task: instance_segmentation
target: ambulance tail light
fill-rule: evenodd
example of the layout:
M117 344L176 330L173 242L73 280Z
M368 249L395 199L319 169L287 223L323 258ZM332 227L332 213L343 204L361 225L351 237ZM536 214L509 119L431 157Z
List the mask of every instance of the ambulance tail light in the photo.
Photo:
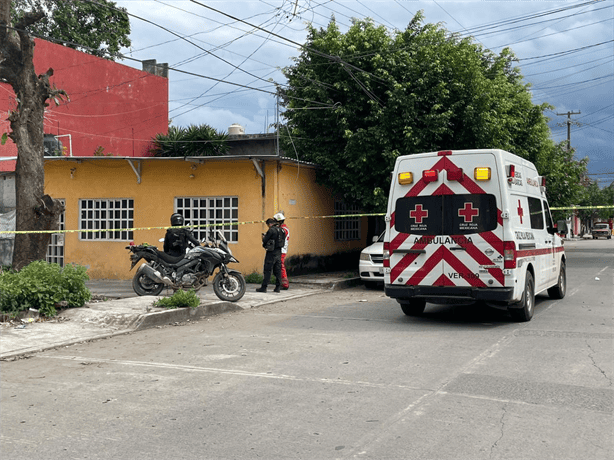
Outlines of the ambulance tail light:
M540 183L542 187L546 187L546 178L545 176L541 176L540 179Z
M474 176L475 180L481 181L490 180L491 178L491 168L489 167L478 167L474 169Z
M413 174L410 172L400 172L398 175L398 183L401 185L408 185L413 183Z
M438 179L438 171L436 170L424 170L422 174L422 179L423 177L424 182L428 183L431 182L436 182Z
M517 265L517 255L515 242L511 241L503 241L504 269L515 269Z
M389 242L384 242L383 247L383 266L389 268L390 268L390 252L389 248L390 246Z
M509 165L508 168L508 175L507 173L508 181L510 181L510 183L515 176L515 165Z

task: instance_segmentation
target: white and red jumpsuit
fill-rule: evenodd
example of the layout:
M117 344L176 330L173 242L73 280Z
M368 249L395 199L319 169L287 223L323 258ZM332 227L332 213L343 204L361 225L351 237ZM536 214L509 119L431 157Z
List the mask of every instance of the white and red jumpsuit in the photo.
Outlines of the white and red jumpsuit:
M282 249L281 260L281 284L282 288L286 289L289 287L289 283L286 269L285 264L285 260L288 248L289 240L289 227L284 223L279 226L285 232L286 236L285 243Z

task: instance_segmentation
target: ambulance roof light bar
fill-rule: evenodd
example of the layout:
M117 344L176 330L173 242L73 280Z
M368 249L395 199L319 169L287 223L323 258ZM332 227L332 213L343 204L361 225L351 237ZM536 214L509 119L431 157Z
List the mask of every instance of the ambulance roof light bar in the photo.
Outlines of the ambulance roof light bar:
M438 151L437 155L440 156L445 156L452 155L452 150L444 150L442 151Z

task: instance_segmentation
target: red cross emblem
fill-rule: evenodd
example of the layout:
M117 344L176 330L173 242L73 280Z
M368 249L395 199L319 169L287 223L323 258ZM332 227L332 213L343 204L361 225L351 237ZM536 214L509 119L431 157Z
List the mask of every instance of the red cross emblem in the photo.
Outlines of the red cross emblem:
M467 202L464 204L464 208L458 210L458 216L464 218L464 222L467 223L467 222L472 223L473 221L473 217L480 215L479 214L479 209L473 208L473 207L471 202Z
M420 224L422 223L422 219L428 217L428 210L423 210L423 208L421 204L416 204L415 209L409 212L410 217L414 219L416 224Z
M518 209L517 207L518 216L520 217L520 221L521 225L523 223L522 219L524 214L522 206L520 200L518 200Z

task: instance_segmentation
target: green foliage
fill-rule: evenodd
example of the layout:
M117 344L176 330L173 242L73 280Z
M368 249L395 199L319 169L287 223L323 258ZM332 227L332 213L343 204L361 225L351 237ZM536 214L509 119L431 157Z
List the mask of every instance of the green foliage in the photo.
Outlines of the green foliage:
M110 153L105 152L105 148L99 145L95 150L93 154L95 156L113 156L113 153L108 152Z
M164 307L171 309L171 308L190 307L195 308L200 304L200 300L193 290L187 291L180 290L176 291L172 296L160 298L154 305Z
M330 187L347 202L358 204L366 212L382 212L386 206L391 171L397 156L449 149L501 148L533 161L553 147L544 111L550 107L546 104L537 106L531 102L531 96L518 71L512 67L515 57L508 48L497 55L466 39L449 33L440 25L423 23L422 13L417 13L404 31L389 32L384 26L377 27L369 20L356 20L346 34L341 33L333 19L325 30L310 27L306 45L293 66L283 69L288 81L288 88L278 88L286 108L287 127L280 127L282 147L287 154L305 160L320 164L318 181Z
M42 20L30 26L29 30L34 33L62 43L69 47L104 58L111 59L117 58L122 47L130 47L130 24L126 9L117 7L115 2L108 0L99 0L95 3L87 1L77 0L13 0L13 6L12 17L14 22L26 12L35 11L41 11L46 14Z
M170 126L167 134L158 134L153 141L149 151L153 155L159 157L211 156L226 154L229 151L230 147L226 141L228 137L225 133L217 131L209 125L204 124L199 126L191 125L187 128Z
M14 314L32 308L37 309L42 316L55 316L57 303L66 302L68 307L80 307L91 298L91 293L84 283L89 278L84 267L76 265L68 265L62 268L57 264L49 263L43 261L36 261L31 263L18 272L8 271L0 273L0 311L7 314Z
M599 209L598 206L612 206L614 203L614 184L602 189L594 182L588 182L583 189L581 196L577 204L583 207L596 207L593 209L582 209L577 211L579 218L584 222L588 224L590 220L601 220L606 221L614 216L614 208L605 208Z
M261 284L263 279L263 275L255 272L252 273L244 276L246 283L257 284Z
M253 272L253 273L246 275L245 278L246 283L255 284L262 284L263 280L263 274L257 273L258 272ZM276 277L272 274L271 279L269 284L276 284Z
M583 193L583 180L587 171L587 167L588 159L574 160L574 151L567 149L566 141L556 145L552 144L551 148L546 148L543 153L535 162L539 173L546 177L546 192L550 206L554 208L559 207L567 208L573 205L577 205ZM556 221L570 215L571 211L558 211L552 214Z

